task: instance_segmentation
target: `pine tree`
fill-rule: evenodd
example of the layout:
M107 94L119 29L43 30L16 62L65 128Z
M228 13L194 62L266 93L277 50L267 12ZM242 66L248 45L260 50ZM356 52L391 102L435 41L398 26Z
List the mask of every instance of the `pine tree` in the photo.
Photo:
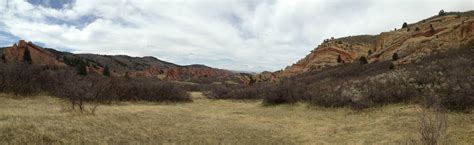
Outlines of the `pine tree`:
M405 21L402 26L402 28L407 28L408 26L408 25Z
M446 14L446 13L443 9L439 11L439 16L442 16Z
M110 76L111 74L108 66L106 65L103 71L103 75L106 76Z
M391 62L389 69L391 70L395 69L395 65L392 63Z
M359 60L361 64L368 64L368 61L366 57L365 56L361 56Z
M23 55L23 61L28 64L32 64L32 60L30 52L28 48L26 48Z
M83 62L79 64L77 68L78 70L78 74L84 76L88 75L87 69L86 66L87 65Z
M397 53L394 53L392 56L392 60L395 61L399 59L399 57Z
M4 54L2 54L2 58L1 56L3 63L6 63L6 59Z

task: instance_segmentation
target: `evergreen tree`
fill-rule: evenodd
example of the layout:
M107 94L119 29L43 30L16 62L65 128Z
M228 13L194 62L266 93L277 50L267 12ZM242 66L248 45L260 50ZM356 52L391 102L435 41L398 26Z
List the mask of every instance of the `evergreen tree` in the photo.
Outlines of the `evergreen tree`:
M394 53L392 56L392 60L395 61L399 59L399 57L397 53Z
M338 54L337 63L341 63L342 61L342 59L340 55L339 56Z
M446 13L443 9L439 11L439 16L442 16L446 14Z
M408 26L408 25L405 21L402 26L402 28L407 28Z
M79 70L77 70L79 75L85 76L88 75L87 68L86 69L86 64L83 62L79 64L77 68Z
M368 61L366 57L365 56L361 56L359 60L361 64L368 64Z
M392 63L391 62L389 69L391 70L395 69L395 65Z
M4 54L2 54L2 58L1 56L3 63L6 63L6 59Z
M111 74L108 66L106 65L103 71L103 75L106 76L110 76Z
M30 52L28 48L26 48L23 55L23 61L28 64L32 64L32 60Z

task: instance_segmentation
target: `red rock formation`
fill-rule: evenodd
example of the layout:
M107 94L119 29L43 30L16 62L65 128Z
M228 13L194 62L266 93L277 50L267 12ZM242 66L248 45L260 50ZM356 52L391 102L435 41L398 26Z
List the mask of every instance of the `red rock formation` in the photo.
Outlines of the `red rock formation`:
M361 37L357 36L349 39L345 38L337 39L322 43L303 59L299 61L295 64L286 68L286 69L277 75L280 77L285 77L294 75L309 71L320 70L328 66L338 65L337 60L339 55L344 62L351 62L356 61L362 56L367 56L370 62L388 60L392 59L392 54L396 53L402 58L395 63L399 64L410 63L423 56L438 52L445 51L474 43L474 16L470 15L447 15L445 16L435 17L410 25L406 28L388 32L384 32L377 36L375 41L355 41L350 39ZM372 53L369 55L367 50L371 50Z
M227 77L233 75L233 73L229 71L212 68L204 66L197 65L189 66L180 66L176 65L176 67L164 69L160 69L156 67L151 66L144 70L132 70L134 69L123 71L118 71L111 69L111 75L116 76L123 76L127 75L131 77L156 77L161 79L174 80L184 80L207 77L215 77L220 78ZM33 43L22 40L16 44L3 50L3 54L5 58L6 63L21 63L25 62L24 57L26 51L30 54L31 58L31 65L45 65L68 66L64 63L64 59L59 55L54 54L47 50L33 44ZM103 74L104 68L100 66L108 64L100 64L92 60L83 58L79 56L75 56L75 59L83 60L88 62L86 67L87 73ZM156 59L157 62L161 60Z
M11 47L5 48L3 51L6 63L21 63L25 61L24 58L25 52L26 50L29 54L31 58L31 64L36 65L58 65L65 66L65 64L60 62L56 59L55 55L40 47L33 44L34 43L23 41L25 40L20 40L17 45L16 43Z
M277 73L269 72L262 72L262 73L254 75L246 74L241 74L239 78L242 83L247 85L251 85L255 83L262 82L270 81L273 82L278 80Z

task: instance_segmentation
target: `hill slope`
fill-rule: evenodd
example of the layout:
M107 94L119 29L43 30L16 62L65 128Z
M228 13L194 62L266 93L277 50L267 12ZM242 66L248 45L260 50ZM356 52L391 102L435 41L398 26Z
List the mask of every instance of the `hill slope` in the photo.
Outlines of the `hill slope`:
M289 66L277 75L285 77L306 72L316 71L331 66L339 65L345 63L357 61L361 57L365 57L371 62L390 60L395 53L401 58L394 63L397 64L403 64L415 62L421 57L428 55L447 51L451 49L460 48L469 45L474 45L474 11L460 13L450 13L440 16L435 16L407 26L401 29L385 32L374 36L366 35L347 37L336 39L328 39L318 46L307 56L291 66Z
M65 52L63 52L48 48L43 48L32 43L21 40L17 43L13 44L13 46L0 49L0 53L2 56L2 63L28 63L34 65L48 65L70 67L75 67L82 63L86 64L88 72L93 73L101 74L106 65L110 68L112 75L119 76L124 76L126 75L134 77L157 77L161 79L172 80L186 80L204 78L223 78L235 75L230 71L213 68L202 65L196 65L182 66L168 62L152 57L132 57L124 55L108 55L86 54L76 54Z

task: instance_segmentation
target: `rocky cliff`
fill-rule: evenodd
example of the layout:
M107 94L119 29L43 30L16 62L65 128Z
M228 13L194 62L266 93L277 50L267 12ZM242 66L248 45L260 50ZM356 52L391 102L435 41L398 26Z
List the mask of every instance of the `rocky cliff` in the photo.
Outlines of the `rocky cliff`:
M357 61L362 57L366 57L370 63L380 61L391 60L395 53L401 58L394 62L397 65L414 62L424 56L463 47L467 45L474 45L474 11L461 13L450 13L440 16L435 16L407 26L403 28L387 32L382 32L381 34L373 36L368 35L347 37L336 39L328 39L318 46L307 56L296 63L286 68L281 72L276 74L280 77L284 77L291 76L305 72L321 70L326 67L339 65L345 63Z

